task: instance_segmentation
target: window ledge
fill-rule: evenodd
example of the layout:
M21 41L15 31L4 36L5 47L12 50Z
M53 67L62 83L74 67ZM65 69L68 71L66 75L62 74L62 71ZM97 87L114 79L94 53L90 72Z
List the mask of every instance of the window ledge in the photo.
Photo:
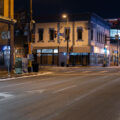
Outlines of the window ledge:
M55 40L50 40L47 42L55 42Z
M45 42L42 40L41 41L37 41L38 43L41 42Z
M63 42L67 42L68 41L67 40L63 40L65 41ZM71 40L68 40L69 42L71 42Z
M80 40L76 40L77 42L81 42L85 41L81 39Z

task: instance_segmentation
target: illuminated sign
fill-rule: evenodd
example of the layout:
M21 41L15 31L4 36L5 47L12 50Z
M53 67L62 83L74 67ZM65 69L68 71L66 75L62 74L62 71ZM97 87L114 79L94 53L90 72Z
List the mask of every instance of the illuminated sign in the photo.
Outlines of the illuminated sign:
M3 46L2 50L5 51L6 50L10 50L10 46Z
M113 39L115 39L116 35L119 35L120 37L120 30L115 29L111 29L110 32L110 37ZM119 39L120 39L120 38L119 37Z
M10 32L2 32L1 35L1 37L3 40L10 39Z

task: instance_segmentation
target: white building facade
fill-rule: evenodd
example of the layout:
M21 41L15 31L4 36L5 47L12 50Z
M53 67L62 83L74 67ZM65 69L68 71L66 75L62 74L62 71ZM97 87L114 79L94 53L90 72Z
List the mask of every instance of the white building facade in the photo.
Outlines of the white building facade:
M69 56L69 65L75 65L90 66L103 65L104 61L109 64L109 52L110 46L109 48L109 43L108 41L105 45L105 37L110 35L109 34L109 27L108 23L98 16L94 14L86 13L87 14L82 14L78 16L72 16L69 18L69 22L63 21L52 20L52 22L48 20L48 22L40 22L36 23L35 36L35 44L34 42L32 46L37 53L37 62L41 65L51 65L66 66L67 62L67 48L68 46ZM67 39L69 39L68 45L67 47Z

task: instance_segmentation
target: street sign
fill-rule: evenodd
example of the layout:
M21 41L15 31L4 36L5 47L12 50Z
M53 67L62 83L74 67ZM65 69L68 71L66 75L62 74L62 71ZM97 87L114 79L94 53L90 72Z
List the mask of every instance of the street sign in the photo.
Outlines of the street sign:
M1 38L4 40L8 39L8 32L2 32L1 34Z
M58 36L63 36L64 38L64 33L58 33Z
M34 60L34 58L33 54L28 54L27 58L29 59L27 60L32 60L30 61Z

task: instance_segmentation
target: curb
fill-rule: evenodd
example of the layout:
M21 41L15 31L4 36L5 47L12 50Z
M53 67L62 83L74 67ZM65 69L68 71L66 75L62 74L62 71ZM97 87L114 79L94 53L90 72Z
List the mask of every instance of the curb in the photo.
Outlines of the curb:
M41 73L30 75L28 74L27 76L26 74L22 76L16 77L14 76L10 78L9 77L7 78L3 78L1 79L0 77L0 82L2 82L6 81L19 79L24 78L26 78L38 76L42 76L52 74L52 72L47 72L45 73Z

